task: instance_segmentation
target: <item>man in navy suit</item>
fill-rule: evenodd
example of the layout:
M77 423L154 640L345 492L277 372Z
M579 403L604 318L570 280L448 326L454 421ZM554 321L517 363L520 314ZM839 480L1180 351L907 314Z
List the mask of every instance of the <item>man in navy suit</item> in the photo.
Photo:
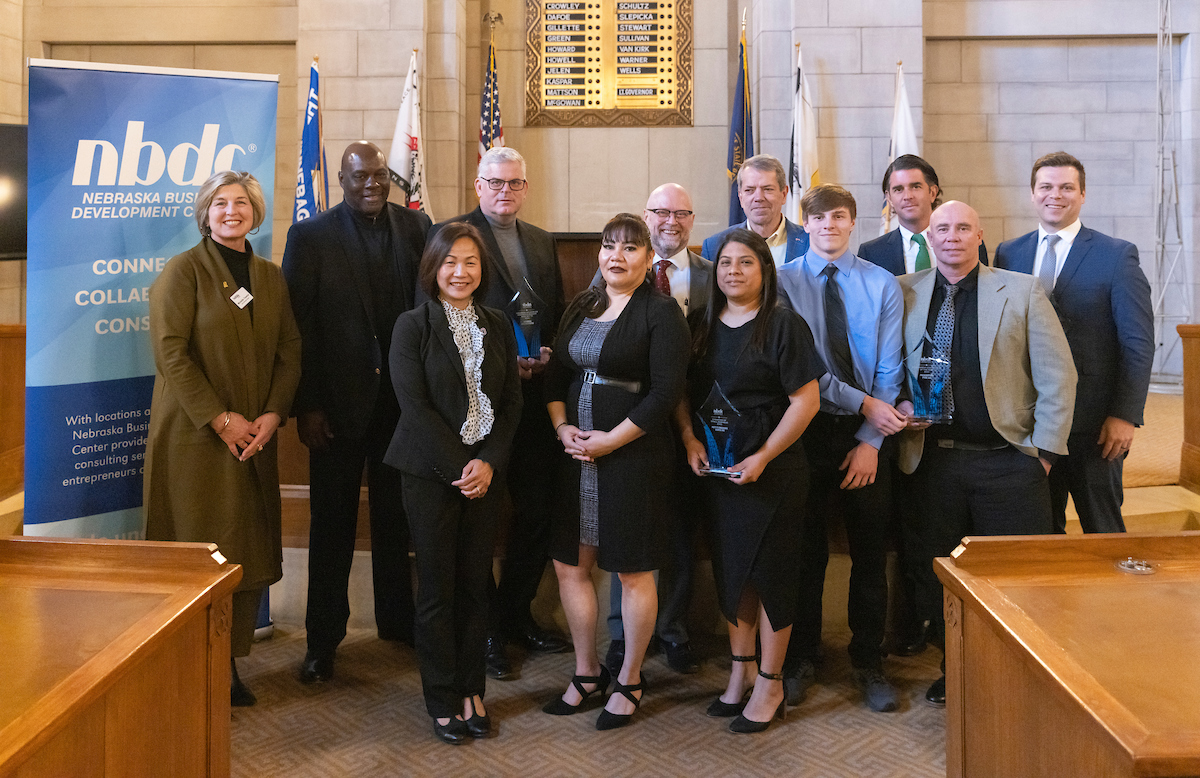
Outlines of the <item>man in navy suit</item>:
M746 160L739 169L737 176L739 201L747 217L747 222L729 227L703 241L701 255L710 262L715 261L717 251L726 233L736 228L745 228L755 232L767 240L777 268L805 254L809 246L809 237L802 227L785 218L782 213L788 195L787 176L783 166L778 159L768 154L759 154Z
M1055 531L1065 532L1065 508L1069 491L1085 532L1124 532L1121 513L1123 462L1142 419L1154 355L1153 318L1149 282L1141 269L1136 246L1082 226L1079 216L1085 200L1085 169L1078 159L1064 152L1054 152L1035 161L1031 175L1032 201L1040 217L1039 229L997 246L996 267L1033 274L1042 281L1062 323L1079 376L1074 416L1068 443L1069 456L1062 458L1049 474Z
M882 190L898 220L898 228L861 244L858 250L858 256L888 270L897 276L930 268L936 261L930 243L928 232L930 217L941 196L939 181L935 170L927 161L916 155L906 154L896 158L885 171L882 182ZM988 264L987 246L980 244L979 259L982 264Z

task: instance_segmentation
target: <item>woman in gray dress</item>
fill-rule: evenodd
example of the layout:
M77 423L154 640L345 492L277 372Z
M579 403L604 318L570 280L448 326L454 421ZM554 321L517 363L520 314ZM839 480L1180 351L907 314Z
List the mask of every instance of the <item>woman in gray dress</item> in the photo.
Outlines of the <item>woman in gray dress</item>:
M548 410L558 436L573 466L563 469L552 554L576 655L575 675L566 692L543 707L545 712L563 716L576 712L588 696L605 692L611 677L600 663L595 646L598 605L590 574L595 566L618 573L623 587L622 610L627 651L614 690L596 724L599 730L627 725L641 701L641 664L654 627L658 600L652 571L661 566L666 549L676 451L670 416L682 392L689 350L688 328L677 303L646 282L652 256L647 226L636 215L618 214L603 229L599 259L603 283L580 294L566 309L546 378Z

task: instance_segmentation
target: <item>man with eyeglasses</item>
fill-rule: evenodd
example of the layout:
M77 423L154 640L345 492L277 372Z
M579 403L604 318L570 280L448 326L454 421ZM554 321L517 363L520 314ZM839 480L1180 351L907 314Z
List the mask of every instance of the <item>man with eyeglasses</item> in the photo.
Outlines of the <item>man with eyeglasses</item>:
M777 268L806 254L809 247L809 237L802 227L785 218L783 212L788 192L787 175L780 161L770 154L760 154L747 159L739 169L737 176L739 201L747 217L746 223L734 225L706 239L702 245L702 257L714 262L716 253L726 233L735 228L749 229L766 239Z
M570 644L562 637L545 630L534 622L530 609L549 558L548 548L551 524L549 496L555 483L554 467L561 449L550 422L542 392L542 375L552 350L542 345L539 358L517 358L525 398L506 479L514 507L498 586L492 581L486 663L489 678L504 679L513 675L504 644L506 639L536 653L560 653L569 650ZM464 221L477 227L486 242L491 281L483 305L505 311L525 280L540 299L541 344L552 343L565 305L555 239L550 233L517 218L528 192L525 160L519 152L509 147L494 147L480 158L474 187L480 203L475 210L433 227L431 237L447 222Z
M695 311L705 309L708 304L712 262L687 249L694 218L692 199L685 188L675 183L666 183L653 190L646 203L643 218L649 228L651 245L654 255L648 277L658 290L674 298L686 317ZM688 674L699 672L700 666L691 648L686 625L686 616L691 598L695 533L698 513L688 501L695 489L679 488L675 529L672 533L672 563L659 571L658 585L659 611L655 634L661 643L669 666L678 673ZM605 662L615 676L624 661L624 639L621 604L622 588L616 573L611 575L609 625L610 643ZM681 457L678 477L683 483L694 476ZM599 270L591 283L595 286L600 280Z

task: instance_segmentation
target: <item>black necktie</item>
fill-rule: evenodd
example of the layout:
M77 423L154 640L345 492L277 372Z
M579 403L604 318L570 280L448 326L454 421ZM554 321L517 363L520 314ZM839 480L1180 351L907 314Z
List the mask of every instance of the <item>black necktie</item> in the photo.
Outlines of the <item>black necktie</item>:
M943 406L946 414L953 414L954 404L951 369L952 346L955 322L955 296L961 289L953 284L946 284L945 295L937 316L933 338L934 353L932 355L935 359L933 369L934 385L944 387L942 392Z
M855 376L848 334L847 317L838 282L835 277L838 268L830 262L822 272L826 279L824 294L826 336L829 353L833 362L832 368L836 377L855 388L859 388Z

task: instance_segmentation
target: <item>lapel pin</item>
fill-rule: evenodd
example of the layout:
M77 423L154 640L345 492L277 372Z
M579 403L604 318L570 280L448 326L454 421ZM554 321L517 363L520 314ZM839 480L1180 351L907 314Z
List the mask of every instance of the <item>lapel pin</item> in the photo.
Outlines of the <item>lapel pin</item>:
M228 283L224 281L222 283L223 288L228 288Z

